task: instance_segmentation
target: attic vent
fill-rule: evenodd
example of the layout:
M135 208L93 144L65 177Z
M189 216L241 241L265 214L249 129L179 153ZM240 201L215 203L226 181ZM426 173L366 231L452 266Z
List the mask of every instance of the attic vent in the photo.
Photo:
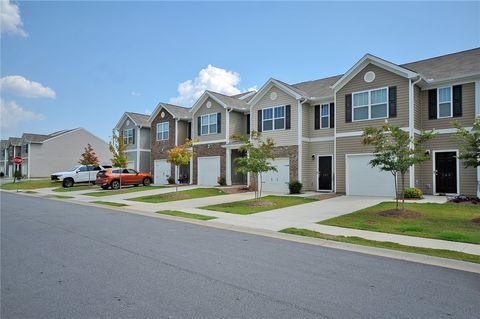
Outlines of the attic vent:
M211 101L208 101L206 104L206 106L207 108L211 108Z
M165 117L165 113L162 111L160 115L162 119L163 118Z
M375 76L376 76L374 72L373 71L369 71L365 73L364 78L365 82L370 83L374 81L375 80Z
M277 93L275 92L271 92L270 97L270 98L272 101L277 99Z

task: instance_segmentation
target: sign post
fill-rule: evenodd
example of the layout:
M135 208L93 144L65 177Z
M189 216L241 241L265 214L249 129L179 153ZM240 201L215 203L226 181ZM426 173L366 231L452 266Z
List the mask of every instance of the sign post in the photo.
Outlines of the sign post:
M11 161L14 165L15 168L14 173L14 183L16 182L18 167L18 166L23 164L23 158L20 156L15 156L13 160Z

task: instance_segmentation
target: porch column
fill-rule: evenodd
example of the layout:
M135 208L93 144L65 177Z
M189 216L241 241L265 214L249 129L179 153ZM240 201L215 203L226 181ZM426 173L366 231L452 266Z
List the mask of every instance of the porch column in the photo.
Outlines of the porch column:
M228 186L232 185L231 176L231 150L232 149L228 148L226 150L226 183Z

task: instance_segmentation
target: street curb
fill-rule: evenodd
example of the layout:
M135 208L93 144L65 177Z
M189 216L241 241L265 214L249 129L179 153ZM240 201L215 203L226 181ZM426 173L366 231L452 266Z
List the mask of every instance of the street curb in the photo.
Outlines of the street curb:
M8 192L15 194L34 197L62 202L66 202L79 205L113 210L118 212L127 213L179 222L183 222L220 229L267 237L328 248L337 249L364 254L429 265L480 274L480 264L457 260L425 255L418 254L386 249L359 245L297 235L282 233L279 232L248 227L231 225L215 222L215 219L207 221L196 220L187 218L140 211L126 207L117 207L67 199L53 198L38 194L31 194L19 192Z

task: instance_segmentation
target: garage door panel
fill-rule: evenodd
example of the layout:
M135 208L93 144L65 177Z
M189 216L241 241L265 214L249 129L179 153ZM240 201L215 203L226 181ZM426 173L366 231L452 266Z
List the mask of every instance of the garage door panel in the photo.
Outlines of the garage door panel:
M395 190L393 177L390 172L382 171L378 168L371 167L370 162L374 156L365 154L366 155L348 155L346 158L347 166L346 170L347 182L347 195L379 196L395 196Z
M289 164L289 158L283 158L279 159L276 159L270 163L277 168L277 172L272 171L263 173L262 176L262 191L271 192L284 193L288 192L289 173L290 169Z
M217 179L220 175L220 156L213 156L211 157L198 157L198 167L197 172L198 180L196 184L206 186L217 186Z
M162 160L155 160L154 163L154 183L157 184L167 184L168 182L168 178L171 174L171 164L166 161L168 160L164 159L160 159Z

